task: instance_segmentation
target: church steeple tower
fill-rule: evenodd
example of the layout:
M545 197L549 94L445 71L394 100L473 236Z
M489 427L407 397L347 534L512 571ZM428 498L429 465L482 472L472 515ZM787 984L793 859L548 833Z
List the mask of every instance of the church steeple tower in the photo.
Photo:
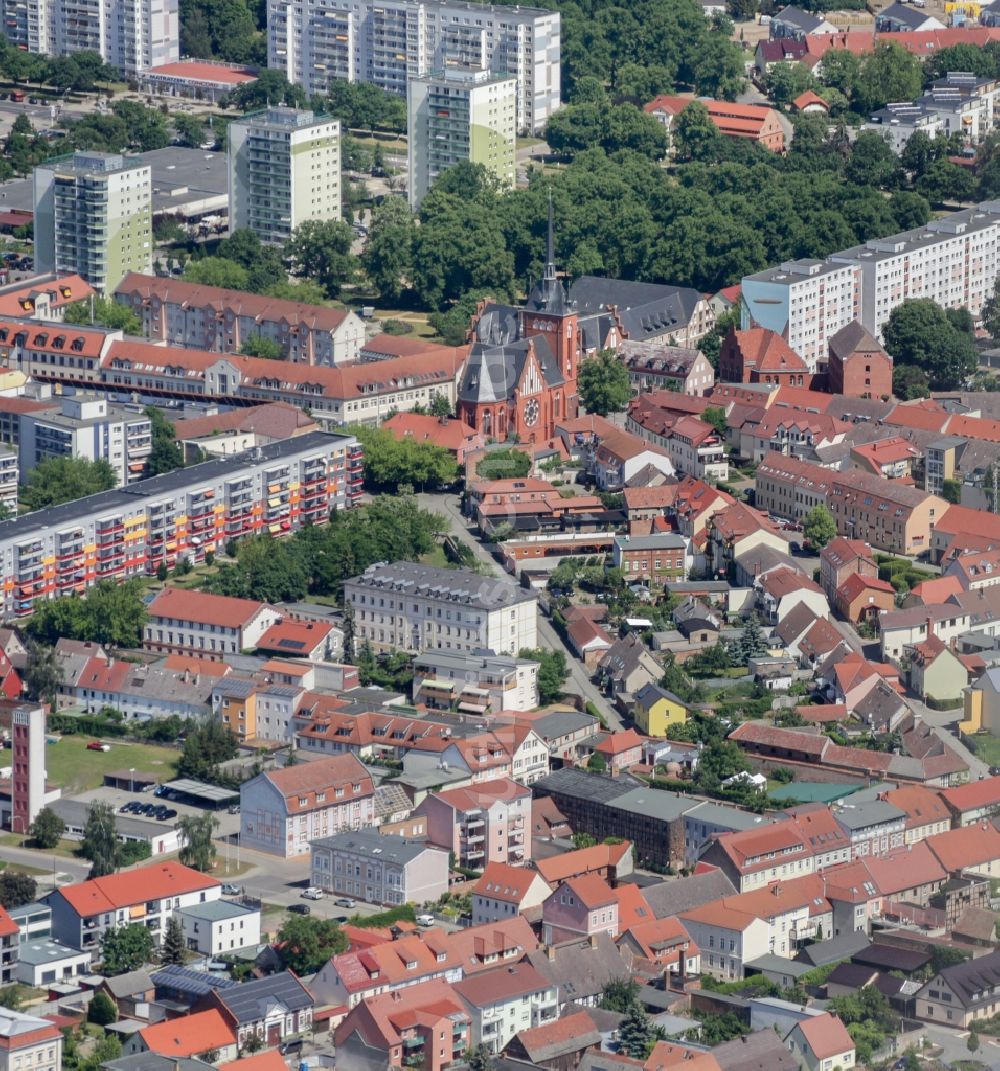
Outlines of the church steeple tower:
M567 302L565 290L556 272L555 255L554 218L553 198L550 190L548 201L548 218L546 263L541 281L533 288L528 300L528 308L534 311L553 313L562 316L567 310Z

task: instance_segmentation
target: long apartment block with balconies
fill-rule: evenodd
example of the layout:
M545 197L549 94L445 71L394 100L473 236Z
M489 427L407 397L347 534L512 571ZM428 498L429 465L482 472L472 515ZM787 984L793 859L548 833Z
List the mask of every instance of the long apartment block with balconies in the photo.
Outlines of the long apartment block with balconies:
M82 592L102 580L120 582L134 576L154 574L161 564L170 569L181 559L197 562L229 540L255 534L285 535L307 524L325 524L332 510L352 507L361 495L362 450L354 436L316 432L282 441L234 457L219 459L136 482L127 489L111 490L0 523L0 566L3 578L0 593L0 618L10 619L30 614L38 601Z

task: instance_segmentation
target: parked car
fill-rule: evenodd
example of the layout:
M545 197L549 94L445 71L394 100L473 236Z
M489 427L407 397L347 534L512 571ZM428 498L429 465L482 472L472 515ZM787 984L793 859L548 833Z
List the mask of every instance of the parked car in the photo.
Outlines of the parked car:
M167 791L166 787L162 785L158 785L153 791L153 795L158 798L165 795Z
M170 808L165 808L163 814L164 819L168 820L177 817L178 813L176 809Z
M303 1042L301 1038L284 1040L279 1046L279 1054L283 1056L294 1054L298 1054L302 1052Z
M353 908L357 905L354 899L344 897L346 898L340 898L335 901L335 906L347 908Z
M240 894L239 888L235 884L229 883L224 883L222 886L222 894L228 896L235 896Z
M309 886L301 893L301 897L312 900L321 900L324 896L323 890L314 886Z
M99 741L91 741L85 746L89 750L105 752L109 752L111 749L110 745Z
M429 914L421 914L416 916L415 920L418 926L425 927L432 927L435 923L434 915Z
M289 906L288 911L295 914L302 915L309 915L311 912L309 905L297 903Z

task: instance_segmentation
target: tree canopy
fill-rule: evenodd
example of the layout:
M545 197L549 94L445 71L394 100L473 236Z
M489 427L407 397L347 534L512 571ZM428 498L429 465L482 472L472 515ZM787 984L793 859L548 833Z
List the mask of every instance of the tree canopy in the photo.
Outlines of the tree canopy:
M961 387L977 367L976 351L972 335L962 326L957 326L944 310L930 299L907 300L893 310L883 330L883 336L887 352L892 356L897 368L907 367L915 369L924 375L932 390L951 390Z
M625 365L612 350L604 350L580 363L578 376L578 388L580 399L589 413L605 416L612 412L620 412L626 410L632 394L629 372Z
M371 428L359 425L356 433L364 448L364 475L366 491L397 493L402 486L423 492L433 490L452 484L458 477L457 462L447 450L430 442L420 441L410 438L397 439L391 432L383 428Z
M278 931L276 947L283 966L301 975L314 973L327 963L332 956L347 950L348 940L336 921L310 916L290 915Z
M143 597L144 589L139 579L122 582L100 581L83 595L74 595L40 602L25 628L31 639L43 644L53 644L60 638L81 640L114 647L133 648L140 647L143 627L148 616Z
M46 458L32 468L20 496L20 502L32 511L57 505L113 488L117 483L117 477L110 463L104 460L90 461L84 458L63 456Z

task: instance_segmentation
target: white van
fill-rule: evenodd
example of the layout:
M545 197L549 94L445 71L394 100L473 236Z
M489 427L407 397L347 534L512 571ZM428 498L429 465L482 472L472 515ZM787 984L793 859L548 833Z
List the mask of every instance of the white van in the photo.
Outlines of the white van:
M416 922L418 926L425 927L432 927L435 923L434 915L429 914L416 915Z

